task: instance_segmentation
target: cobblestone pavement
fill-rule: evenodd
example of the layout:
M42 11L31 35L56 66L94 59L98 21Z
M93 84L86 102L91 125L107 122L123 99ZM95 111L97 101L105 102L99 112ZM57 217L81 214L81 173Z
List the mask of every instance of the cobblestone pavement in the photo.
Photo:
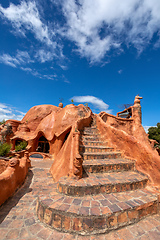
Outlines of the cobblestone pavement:
M29 240L43 239L48 240L69 240L73 239L80 240L123 240L156 240L160 239L160 214L153 215L148 217L133 225L128 226L118 230L113 231L107 234L96 235L88 236L82 236L66 233L62 233L48 227L47 227L38 220L36 214L36 206L38 194L43 184L44 187L46 179L41 178L41 172L44 171L49 175L49 169L52 164L50 160L40 160L32 159L32 167L26 180L24 185L16 192L16 194L0 207L0 239L10 240L8 239Z

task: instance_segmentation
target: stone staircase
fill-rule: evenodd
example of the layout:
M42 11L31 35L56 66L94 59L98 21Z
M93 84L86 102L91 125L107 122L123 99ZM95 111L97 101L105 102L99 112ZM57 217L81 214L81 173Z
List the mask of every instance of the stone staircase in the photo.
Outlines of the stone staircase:
M84 168L83 178L79 180L71 179L67 177L62 177L57 183L53 183L50 187L50 192L43 189L39 195L37 207L37 214L39 219L46 224L60 231L74 233L84 235L103 233L137 222L146 216L157 213L159 204L157 195L154 189L147 186L148 178L143 174L137 171L136 172L134 161L123 158L120 151L116 151L112 148L107 146L107 142L103 142L96 127L95 120L90 127L86 127L81 134L80 145L80 152L83 157L83 170Z

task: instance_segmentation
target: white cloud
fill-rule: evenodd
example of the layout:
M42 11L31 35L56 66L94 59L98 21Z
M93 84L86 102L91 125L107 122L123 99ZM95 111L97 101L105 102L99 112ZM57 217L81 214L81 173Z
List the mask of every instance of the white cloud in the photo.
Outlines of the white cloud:
M56 47L56 42L52 42L52 32L49 31L48 26L41 21L39 12L36 5L35 1L28 1L28 2L23 0L19 5L15 5L11 3L9 7L7 8L3 8L0 4L0 9L1 17L6 19L11 22L13 26L16 31L17 32L23 36L25 36L27 31L31 31L34 35L37 40L42 42L49 46Z
M140 54L151 41L154 34L157 39L153 44L156 47L160 47L160 0L120 0L62 0L51 0L52 4L51 10L47 7L48 16L45 20L45 13L46 13L41 5L42 1L34 0L21 0L19 4L16 5L11 3L8 8L3 8L0 4L0 18L6 22L11 24L15 32L19 35L26 38L31 35L35 37L32 40L32 48L28 51L35 61L42 63L55 60L60 60L58 63L63 70L66 70L66 64L62 61L66 59L63 54L63 50L65 46L66 39L71 41L72 50L77 52L80 56L88 59L90 63L94 64L103 60L108 64L110 55L121 54L124 44L128 47L134 46ZM10 66L15 67L25 62L25 55L18 55L13 56L6 54L0 55L0 61ZM42 4L45 6L46 2ZM60 13L62 14L60 19ZM26 59L28 59L27 54Z
M75 96L71 98L72 100L73 98L74 102L83 103L90 103L94 106L93 107L101 111L105 111L106 112L111 113L111 110L107 109L109 108L109 105L104 102L102 102L104 101L98 98L93 96Z
M28 72L32 72L33 70L31 68L27 67L21 67L21 70Z
M63 8L63 12L66 19L66 26L61 31L62 36L64 36L68 38L76 44L77 50L81 56L87 57L92 63L101 61L106 54L109 54L109 50L121 51L122 43L125 43L128 47L131 45L135 46L140 54L150 41L155 33L160 32L160 0L141 0L143 1L135 0L98 0L65 0L61 2Z
M30 50L26 51L18 51L14 54L5 53L0 55L0 62L15 68L18 67L22 70L27 72L37 77L47 79L51 79L51 80L55 79L55 75L40 74L39 71L34 69L36 65L32 66L28 65L29 63L38 62L42 63L56 61L61 65L65 58L62 51L62 47L58 38L55 34L56 30L51 22L45 20L45 16L42 17L42 11L37 10L42 9L39 1L29 1L21 0L20 4L14 5L16 4L11 3L8 8L3 8L0 4L0 16L5 23L7 22L11 24L14 30L14 34L24 37L27 39L29 34L35 36L30 43L30 35L26 47ZM25 45L25 43L22 44Z
M119 72L117 73L122 74L123 70L121 69L117 71Z
M20 65L26 64L31 62L30 56L29 56L28 52L24 51L22 51L18 50L16 55L14 56L12 56L8 54L4 54L0 56L0 63L3 63L10 66L15 68Z
M0 121L5 120L11 119L20 120L24 117L25 113L21 111L17 110L13 107L12 106L8 106L7 104L0 103Z
M44 63L44 62L53 60L54 56L54 55L55 54L50 51L46 51L43 49L41 49L37 51L35 57L36 58L42 63Z
M19 62L16 58L11 56L8 54L4 54L0 56L0 63L3 63L12 67L15 67L16 69L16 67L19 63Z
M28 68L29 67L25 68L27 67L21 67L20 69L27 72L28 73L29 73L38 78L52 80L57 80L58 76L55 74L43 74L38 71L34 69Z
M68 69L69 68L65 65L60 65L60 66L64 71Z
M157 127L155 126L143 126L144 129L146 133L148 133L148 129L151 127Z

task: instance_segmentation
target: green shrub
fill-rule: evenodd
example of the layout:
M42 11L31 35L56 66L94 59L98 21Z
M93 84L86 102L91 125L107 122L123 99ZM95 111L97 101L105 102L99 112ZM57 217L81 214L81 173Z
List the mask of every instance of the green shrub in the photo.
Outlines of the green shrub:
M9 152L11 148L11 145L6 143L2 144L0 144L0 156L6 156Z
M1 122L0 120L0 125L2 125L7 121L3 120Z
M15 146L15 151L17 152L23 150L25 150L27 145L27 142L25 141L20 142L18 145Z
M159 124L158 122L156 127L150 127L148 130L149 138L152 139L156 140L160 145L160 122Z

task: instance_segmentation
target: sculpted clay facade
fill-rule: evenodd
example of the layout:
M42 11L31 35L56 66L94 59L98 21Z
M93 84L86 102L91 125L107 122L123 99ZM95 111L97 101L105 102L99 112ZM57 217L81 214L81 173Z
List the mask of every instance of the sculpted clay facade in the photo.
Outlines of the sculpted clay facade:
M160 158L156 150L153 149L147 136L141 124L141 113L140 96L135 97L134 105L117 114L116 116L103 112L97 115L92 113L89 107L82 105L83 104L76 106L72 104L68 105L65 107L61 106L57 107L52 105L43 105L32 107L21 121L12 120L8 120L5 125L12 126L12 132L8 135L6 135L6 141L12 144L12 155L15 155L14 149L16 144L20 141L28 141L27 149L7 163L1 160L0 165L1 170L0 179L1 189L5 189L13 183L15 183L14 187L9 190L6 190L6 198L12 195L18 185L22 184L28 171L29 163L29 158L25 157L39 152L44 158L50 158L53 163L50 170L53 177L54 181L58 181L61 177L66 176L77 179L82 178L83 170L83 156L80 151L81 132L85 127L89 126L94 118L97 127L103 140L108 142L108 146L116 150L123 152L123 157L133 159L136 161L136 168L149 176L151 182L157 186L160 186ZM1 136L6 133L6 126L1 126ZM1 199L0 204L4 202L4 199ZM23 156L25 151L27 155Z

